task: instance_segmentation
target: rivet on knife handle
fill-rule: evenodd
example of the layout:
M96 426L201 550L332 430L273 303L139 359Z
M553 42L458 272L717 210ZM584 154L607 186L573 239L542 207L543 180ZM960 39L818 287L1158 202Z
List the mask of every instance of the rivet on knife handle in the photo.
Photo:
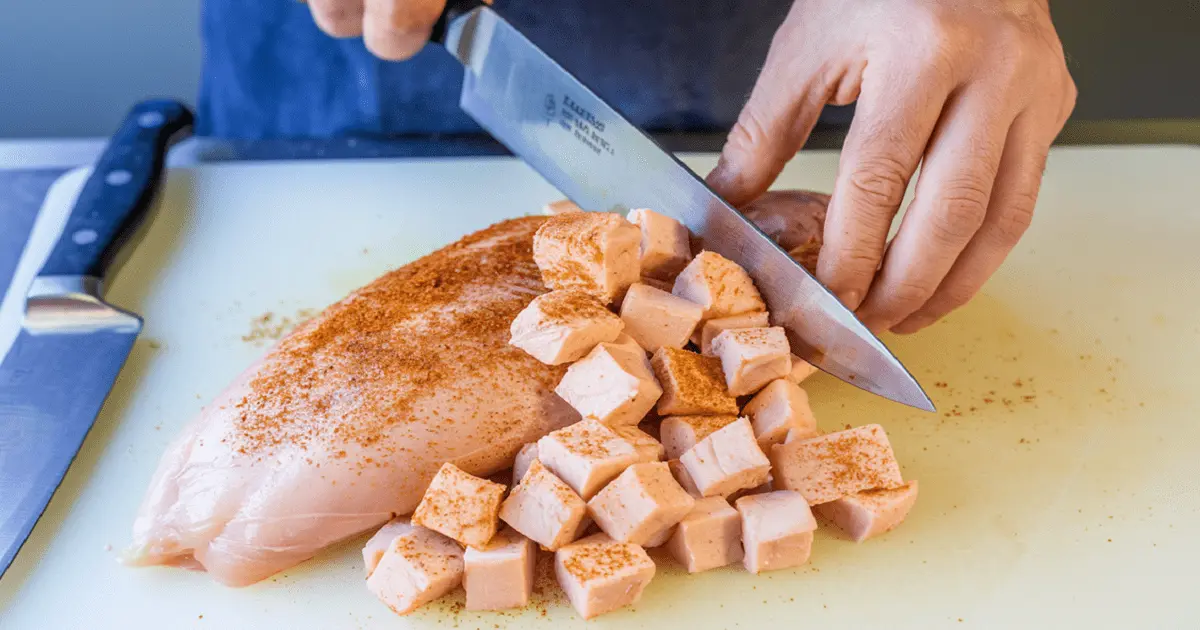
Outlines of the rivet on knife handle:
M133 232L151 204L164 168L166 153L173 139L191 128L194 117L185 105L171 100L150 100L139 103L131 110L95 165L93 173L84 186L59 238L38 276L78 276L102 278L114 254Z

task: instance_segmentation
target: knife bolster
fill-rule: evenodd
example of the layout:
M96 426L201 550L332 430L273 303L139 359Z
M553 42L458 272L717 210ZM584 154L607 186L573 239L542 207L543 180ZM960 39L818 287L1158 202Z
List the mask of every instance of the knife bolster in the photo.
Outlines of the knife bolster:
M40 276L34 279L27 296L23 328L31 334L46 333L86 333L101 330L122 331L139 331L141 326L141 318L107 303L101 298L102 280L93 276Z

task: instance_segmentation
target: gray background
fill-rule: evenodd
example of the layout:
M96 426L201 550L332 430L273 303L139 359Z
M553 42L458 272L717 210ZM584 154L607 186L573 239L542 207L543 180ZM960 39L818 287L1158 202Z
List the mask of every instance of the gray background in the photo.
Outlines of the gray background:
M194 103L200 73L199 0L0 0L0 137L69 137L110 135L131 103L148 96L170 96Z
M0 0L0 137L68 137L109 135L131 102L149 96L168 96L194 102L200 71L199 0ZM1052 9L1081 93L1075 117L1080 121L1140 118L1200 118L1200 0L1051 0Z

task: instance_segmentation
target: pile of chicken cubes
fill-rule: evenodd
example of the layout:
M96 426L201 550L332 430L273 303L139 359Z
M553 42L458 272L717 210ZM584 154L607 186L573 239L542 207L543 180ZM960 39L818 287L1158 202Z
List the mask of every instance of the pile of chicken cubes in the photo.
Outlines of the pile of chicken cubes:
M784 329L770 326L767 307L746 270L709 250L693 256L689 233L679 222L650 210L633 210L628 217L559 206L535 236L534 256L549 292L537 297L511 324L511 343L548 365L570 364L555 392L577 410L583 419L520 449L513 466L512 487L467 474L450 463L441 467L412 518L393 521L380 530L364 549L369 588L395 611L403 615L463 584L467 609L490 610L522 607L530 602L538 549L553 553L557 581L580 616L590 618L637 602L657 569L645 549L660 547L691 574L739 562L752 574L807 563L817 523L813 511L859 542L892 529L903 520L917 498L917 481L904 481L884 430L876 424L821 434L800 383L815 369L791 353Z

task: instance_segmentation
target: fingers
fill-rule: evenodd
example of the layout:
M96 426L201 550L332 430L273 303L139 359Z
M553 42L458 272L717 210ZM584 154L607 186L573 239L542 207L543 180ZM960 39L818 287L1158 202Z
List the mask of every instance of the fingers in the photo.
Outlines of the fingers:
M732 205L739 207L753 200L763 193L778 176L784 166L799 150L806 140L826 103L837 90L844 69L831 73L839 81L830 81L819 75L811 64L811 56L798 49L805 41L789 31L786 23L776 35L766 61L749 99L727 139L717 166L707 179L709 185Z
M445 0L364 0L363 31L364 42L369 50L378 57L389 60L404 60L414 55L422 49L429 37L433 26L438 19L445 5Z
M842 151L838 174L827 215L824 234L825 240L818 267L818 278L850 308L856 308L865 296L879 266L890 225L902 200L908 183L920 160L951 87L950 78L930 72L909 81L902 80L912 71L867 66L857 109Z
M363 0L307 0L314 21L321 30L334 37L343 38L356 37L362 34L364 9Z
M887 330L921 308L937 289L956 260L983 223L1008 132L1014 116L1004 98L991 90L968 90L958 93L949 100L926 150L913 201L888 249L883 265L857 315L871 330Z
M1026 112L1017 118L1008 134L985 219L980 228L960 255L932 297L917 311L892 328L894 332L905 334L916 332L968 302L998 268L1030 225L1048 151L1058 127L1048 133L1035 115Z

